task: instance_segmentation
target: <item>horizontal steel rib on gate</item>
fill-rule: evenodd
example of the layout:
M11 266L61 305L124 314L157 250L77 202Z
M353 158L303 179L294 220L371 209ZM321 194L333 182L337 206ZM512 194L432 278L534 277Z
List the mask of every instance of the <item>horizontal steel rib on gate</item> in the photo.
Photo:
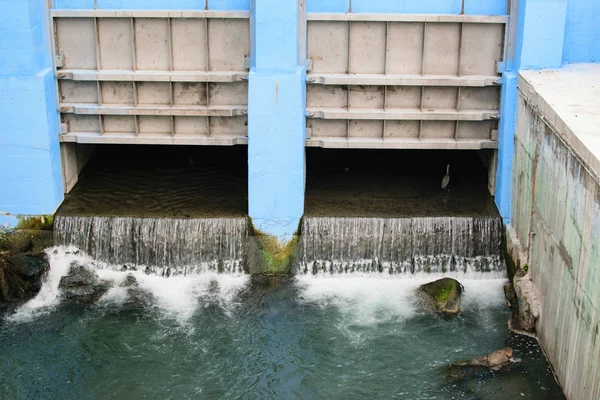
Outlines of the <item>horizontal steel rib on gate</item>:
M430 139L406 138L353 138L331 137L315 137L307 139L306 147L339 148L376 149L431 149L464 150L497 149L498 145L496 141L485 139L456 139L434 138Z
M375 22L424 22L457 23L489 23L494 24L509 22L509 16L505 15L494 16L488 15L453 15L449 14L445 15L433 14L399 14L377 13L308 13L307 17L308 21L352 21Z
M214 18L237 19L250 19L250 13L246 11L216 11L200 10L180 11L158 10L91 10L51 10L50 13L52 17L88 18L92 17L99 18Z
M501 85L501 77L497 76L438 76L379 74L358 74L354 75L342 74L307 74L307 81L312 84L333 85L361 85L394 86L444 86L453 87L457 86L472 87L480 87Z
M221 72L217 71L205 72L183 71L184 72L172 71L142 71L120 70L102 70L104 71L88 70L59 69L56 73L56 78L64 80L89 81L132 81L179 82L234 82L246 80L249 74L245 71L233 72Z
M149 106L119 106L84 104L69 104L61 103L58 110L62 113L69 113L83 115L135 115L168 116L209 116L228 117L245 115L247 108L236 106L213 106L209 107L203 106L172 106L168 105L160 106L155 105Z
M168 145L212 145L223 146L244 145L248 145L248 138L241 135L215 136L210 137L191 134L187 135L178 134L172 137L170 133L142 133L136 136L135 133L120 133L110 132L102 135L98 132L71 132L71 133L60 135L60 141L63 142L85 144L145 144Z
M459 111L451 110L426 110L422 111L418 110L395 110L353 109L349 110L345 109L322 109L308 108L307 113L309 118L341 120L414 120L437 121L481 121L499 118L499 110L486 111L476 110L463 110Z

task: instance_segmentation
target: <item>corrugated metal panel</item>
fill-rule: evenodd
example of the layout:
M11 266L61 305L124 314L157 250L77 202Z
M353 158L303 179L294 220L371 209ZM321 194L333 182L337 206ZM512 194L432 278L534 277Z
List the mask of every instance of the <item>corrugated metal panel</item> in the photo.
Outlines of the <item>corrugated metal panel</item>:
M63 124L62 141L86 143L130 143L228 145L247 143L247 120L248 76L245 60L250 52L249 12L186 11L182 12L162 11L62 10L52 12L57 61L56 75L59 82L59 108Z
M307 78L308 146L372 148L496 148L497 121L499 114L501 75L497 72L497 65L503 57L507 16L348 14L315 13L308 16L308 57L312 62L312 68Z

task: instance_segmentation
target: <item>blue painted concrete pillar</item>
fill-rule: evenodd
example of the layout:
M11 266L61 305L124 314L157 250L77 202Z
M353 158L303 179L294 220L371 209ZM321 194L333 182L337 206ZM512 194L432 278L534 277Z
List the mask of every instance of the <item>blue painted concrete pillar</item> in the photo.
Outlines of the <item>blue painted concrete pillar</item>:
M522 69L560 68L562 62L567 4L567 0L519 0L517 9L512 9L511 18L516 25L516 34L512 41L513 46L509 47L503 75L503 80L499 134L498 166L496 184L496 204L504 221L507 225L510 221L511 184L517 99L517 85L518 71Z
M253 50L249 83L248 161L249 167L249 214L255 226L262 232L277 237L282 243L291 239L297 228L304 209L305 165L305 103L306 83L304 62L305 56L305 29L303 0L257 0L253 2L252 19Z
M56 107L56 95L50 46L46 4L46 0L1 0L0 20L0 225L16 225L19 215L37 215L53 213L63 199L63 193L58 136L59 132L59 122Z

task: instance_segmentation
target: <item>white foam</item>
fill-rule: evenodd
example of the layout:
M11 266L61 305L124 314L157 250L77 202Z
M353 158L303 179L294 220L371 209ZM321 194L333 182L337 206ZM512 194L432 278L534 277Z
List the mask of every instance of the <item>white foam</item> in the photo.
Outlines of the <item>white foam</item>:
M121 271L116 267L100 263L72 247L57 247L47 250L50 257L50 270L39 293L36 297L17 309L15 313L7 319L14 322L23 322L28 321L41 314L49 312L59 304L61 300L59 285L61 278L67 274L71 263L75 262L92 267L101 279L113 281L114 285L99 301L103 306L124 304L128 298L127 288L120 286L126 279L129 274L134 276L139 285L139 289L152 295L153 305L165 316L183 322L187 321L199 307L208 303L217 304L226 309L234 305L237 294L244 289L249 281L249 276L245 274L220 274L209 271L194 275L169 277L169 278L153 275L148 275L141 271L146 270L142 266L136 271Z
M304 301L324 307L336 307L346 318L348 323L361 326L408 318L424 310L415 294L418 287L423 284L439 279L441 276L424 274L407 279L407 275L385 275L375 274L301 275L296 277L296 281L299 288L301 297ZM504 300L502 285L507 281L503 279L459 279L465 288L462 297L462 309L466 311L475 310L483 310L503 305Z

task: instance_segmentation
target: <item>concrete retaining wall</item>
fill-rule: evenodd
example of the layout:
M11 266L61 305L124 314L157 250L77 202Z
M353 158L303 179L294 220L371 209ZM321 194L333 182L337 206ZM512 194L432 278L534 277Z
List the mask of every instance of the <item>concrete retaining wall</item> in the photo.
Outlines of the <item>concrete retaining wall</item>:
M520 76L516 127L512 187L511 229L525 251L521 264L528 263L531 277L537 290L541 307L537 328L540 341L568 398L580 400L600 398L600 333L599 329L600 287L600 184L595 172L573 147L560 127L551 123L557 119L530 99L538 95L527 88L527 82Z

